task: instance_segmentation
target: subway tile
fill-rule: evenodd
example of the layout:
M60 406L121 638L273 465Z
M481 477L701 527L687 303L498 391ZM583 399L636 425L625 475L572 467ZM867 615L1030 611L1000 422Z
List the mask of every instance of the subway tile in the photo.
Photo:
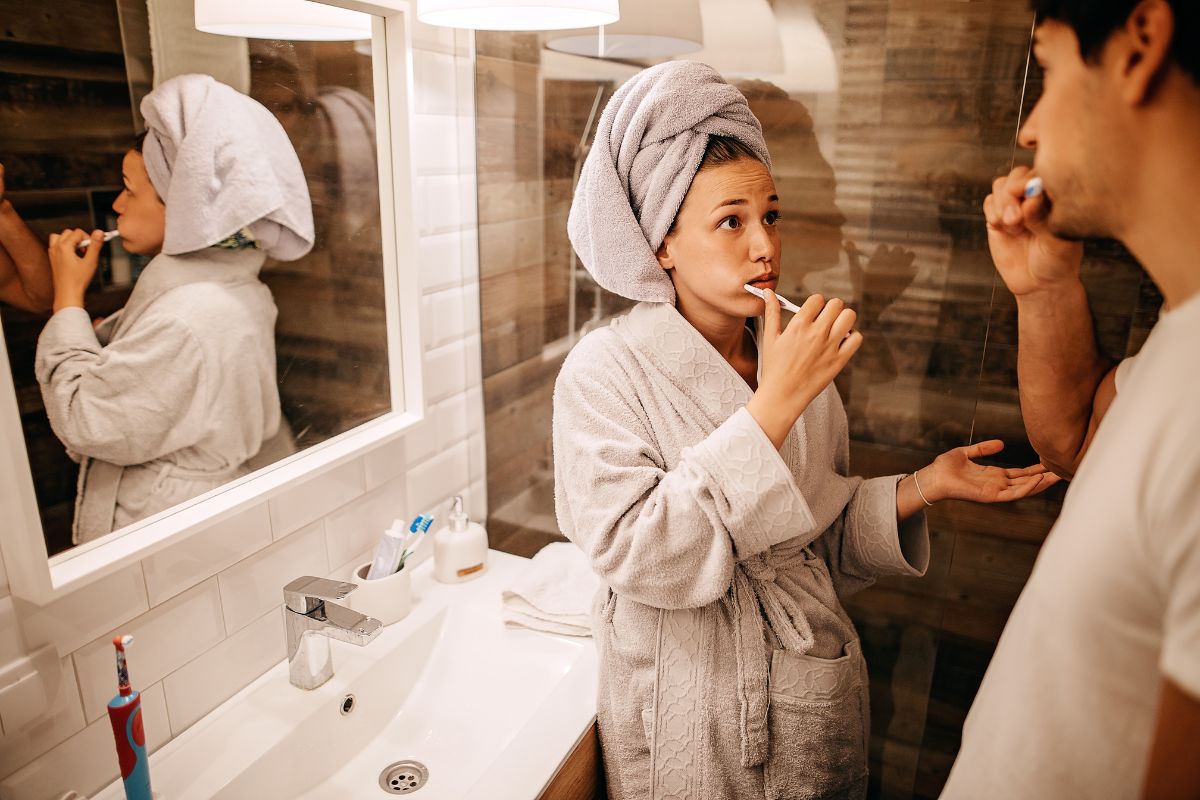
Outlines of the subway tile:
M484 479L486 469L486 447L485 434L479 433L471 436L468 442L469 477L472 481Z
M463 225L463 215L461 204L459 179L453 175L435 175L433 176L417 176L414 180L418 202L416 217L419 235L424 235L460 229Z
M130 675L135 687L156 683L168 674L215 645L225 637L225 628L222 622L221 598L216 579L211 579L154 608L140 617L113 629L74 653L73 657L79 681L86 719L91 722L105 715L105 707L115 690L114 655L111 637L120 634L129 634L135 638L129 652Z
M470 386L466 393L467 412L468 418L467 423L470 434L484 434L484 394L482 384Z
M456 60L452 54L418 50L413 53L412 64L413 72L414 110L419 114L455 115L457 109L457 89L458 73L456 69Z
M454 53L456 48L456 30L448 27L429 25L418 21L414 15L409 15L407 19L409 20L413 47L415 52L430 51Z
M426 349L442 346L456 339L462 338L466 332L465 307L465 293L463 288L453 288L424 297L428 305L423 321L428 321L429 328L424 342Z
M488 517L487 487L486 480L482 479L473 482L469 488L467 500L468 512L472 520L478 521L482 524Z
M3 665L27 655L22 637L20 624L14 602L12 597L2 597L0 601L0 669Z
M78 732L84 728L84 718L77 680L70 656L60 659L61 681L58 692L40 721L21 730L7 731L0 741L0 775L9 775Z
M323 576L327 574L329 565L325 547L324 524L322 520L281 540L219 574L218 581L226 630L231 634L263 615L272 608L282 604L282 589L290 581L304 575Z
M455 172L458 168L458 137L456 117L436 114L418 114L412 121L414 165L417 175L437 175Z
M468 484L468 442L460 442L440 452L432 458L411 468L407 476L407 491L410 507L425 509L437 508L440 503L460 487Z
M451 395L465 390L467 383L466 366L464 362L468 344L467 340L461 340L427 352L424 357L425 377L425 392L427 402L434 403Z
M105 715L0 782L0 798L7 800L46 800L74 790L88 797L118 778L120 773L111 725ZM170 738L165 699L161 684L155 683L141 691L143 720L148 748L152 753ZM113 677L115 693L115 671Z
M466 380L467 386L478 386L482 385L483 376L482 371L482 344L481 335L470 336L465 340L464 355L466 362Z
M481 288L479 282L472 282L463 287L462 297L463 309L463 331L464 335L481 334L481 309L480 305L481 295Z
M464 244L462 235L456 232L424 236L419 239L418 250L422 288L423 292L429 293L461 284L463 277L463 260Z
M60 653L69 653L75 651L107 630L124 623L147 611L149 607L141 564L135 564L100 579L58 600L43 606L35 606L16 598L15 602L27 643L32 650L48 643L54 643Z
M408 430L405 434L405 445L407 457L405 466L406 470L414 464L419 463L430 457L437 452L438 440L436 426L433 416L433 406L427 406L427 417Z
M438 450L444 450L452 444L466 438L469 433L467 410L467 404L468 398L466 392L452 396L438 404L432 411L438 438Z
M473 226L461 232L460 241L460 273L461 279L470 282L477 282L480 276L479 259L479 239L477 227Z
M169 716L172 736L177 736L205 715L253 681L285 657L285 635L281 607L272 609L220 643L170 674L162 681Z
M372 449L363 458L367 491L374 489L392 478L404 473L408 459L406 451L406 442L404 438L398 438Z
M340 566L362 550L375 547L383 533L398 517L405 526L419 511L407 506L406 478L402 475L387 482L345 508L339 510L324 520L325 533L329 565Z
M365 492L365 480L361 458L354 460L293 486L269 500L273 536L277 540L316 520Z
M156 553L142 561L150 605L154 606L230 566L271 543L272 529L268 503L262 503L218 523L178 544Z

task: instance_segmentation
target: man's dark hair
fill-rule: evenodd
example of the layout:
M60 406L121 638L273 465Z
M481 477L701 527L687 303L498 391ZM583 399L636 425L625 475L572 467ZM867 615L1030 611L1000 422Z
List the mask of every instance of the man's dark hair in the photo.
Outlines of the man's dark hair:
M1053 19L1069 25L1074 31L1079 41L1082 56L1088 60L1096 60L1111 35L1124 25L1140 0L1030 0L1030 6L1040 19ZM1166 0L1175 17L1175 31L1171 54L1176 63L1198 83L1200 83L1200 3L1195 0Z

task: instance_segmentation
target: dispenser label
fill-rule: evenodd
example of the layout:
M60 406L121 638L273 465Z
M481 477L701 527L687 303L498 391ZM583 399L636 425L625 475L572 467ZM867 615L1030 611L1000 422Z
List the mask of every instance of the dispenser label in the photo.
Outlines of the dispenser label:
M459 577L464 577L480 571L484 568L484 563L480 563L473 566L457 570L456 575Z

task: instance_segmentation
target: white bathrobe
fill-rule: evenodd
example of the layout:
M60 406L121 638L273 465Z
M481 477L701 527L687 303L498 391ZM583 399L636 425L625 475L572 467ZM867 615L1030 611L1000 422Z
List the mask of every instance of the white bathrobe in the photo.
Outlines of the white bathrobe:
M266 256L261 251L208 248L190 254L156 256L143 272L125 307L94 332L87 312L80 308L63 308L52 317L39 337L35 370L52 429L80 464L73 538L78 545L206 492L248 471L244 465L279 428L281 415L276 380L274 329L277 310L268 288L257 277Z
M562 531L583 550L607 587L597 599L593 623L601 663L598 721L612 800L760 798L859 798L865 795L869 717L865 669L857 634L838 597L869 584L875 575L923 575L930 550L923 514L897 526L895 492L899 476L865 480L848 477L847 419L836 391L831 385L808 407L778 452L744 407L753 393L737 373L669 303L642 303L610 326L586 336L569 355L556 384L553 419L557 517Z

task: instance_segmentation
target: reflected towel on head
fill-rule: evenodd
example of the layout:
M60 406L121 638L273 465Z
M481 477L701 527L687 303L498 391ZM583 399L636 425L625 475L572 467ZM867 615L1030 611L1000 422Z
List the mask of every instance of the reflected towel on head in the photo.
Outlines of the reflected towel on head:
M569 237L581 261L602 287L632 300L673 303L676 295L671 281L654 256L669 230L698 169L711 134L742 141L770 168L770 159L759 121L752 114L742 94L708 65L691 61L676 61L657 65L634 76L615 93L603 112L575 192L568 222Z
M174 255L196 251L219 243L246 226L268 256L280 260L295 260L310 251L315 239L310 197L299 159L282 126L263 105L206 75L192 74L169 79L145 97L140 106L149 131L142 149L148 175L166 206L166 228L162 253Z

